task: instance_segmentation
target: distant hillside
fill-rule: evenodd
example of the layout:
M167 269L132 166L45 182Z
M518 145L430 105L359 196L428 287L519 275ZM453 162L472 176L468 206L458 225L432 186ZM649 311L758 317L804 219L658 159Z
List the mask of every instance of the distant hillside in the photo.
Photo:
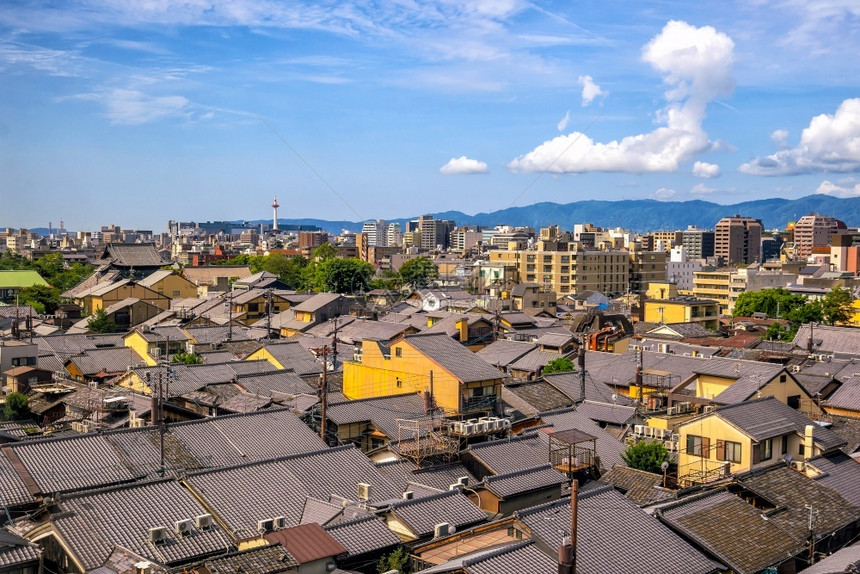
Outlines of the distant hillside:
M710 229L723 217L737 214L761 219L766 229L785 228L786 224L812 212L833 216L843 221L850 227L860 227L860 198L843 199L817 194L793 200L775 198L745 202L732 205L722 205L699 200L683 202L667 202L652 200L599 201L592 200L561 204L546 202L471 215L456 211L433 213L433 218L454 220L459 225L478 225L491 226L503 224L538 228L553 224L569 230L577 223L591 223L603 227L620 227L639 232L655 230L684 229L688 224ZM278 219L281 224L310 225L317 226L331 233L338 234L344 229L360 231L363 222L305 219ZM414 217L388 220L403 224L422 215L417 213ZM30 230L46 235L47 227ZM271 220L261 219L251 223L268 224Z
M577 223L591 223L603 227L620 227L639 232L666 229L684 229L688 224L711 229L723 217L737 214L761 219L766 229L785 228L786 224L812 212L830 215L842 220L850 227L860 226L860 198L842 199L819 194L792 200L775 198L745 202L732 205L724 205L698 200L683 202L669 202L650 200L599 201L593 200L561 204L546 202L471 215L456 211L433 213L433 218L454 220L459 225L480 225L491 226L501 224L539 228L552 224L569 230ZM302 220L280 220L286 223L317 225L335 234L342 229L361 230L361 222ZM418 214L411 218L388 220L402 223L417 218Z

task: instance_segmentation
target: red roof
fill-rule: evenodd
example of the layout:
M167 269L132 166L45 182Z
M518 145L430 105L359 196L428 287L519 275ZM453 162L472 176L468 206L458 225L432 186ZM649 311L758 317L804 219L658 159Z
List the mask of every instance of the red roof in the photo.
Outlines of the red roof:
M300 564L304 564L328 557L333 557L345 554L349 551L317 523L309 523L290 528L267 533L263 536L269 543L280 543Z

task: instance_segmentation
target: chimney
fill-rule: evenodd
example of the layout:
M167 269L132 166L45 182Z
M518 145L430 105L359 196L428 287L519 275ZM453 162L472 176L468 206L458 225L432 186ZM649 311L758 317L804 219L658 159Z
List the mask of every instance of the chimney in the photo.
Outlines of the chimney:
M813 436L815 425L811 424L805 426L804 441L804 458L808 459L812 457L814 452L813 448L814 446Z

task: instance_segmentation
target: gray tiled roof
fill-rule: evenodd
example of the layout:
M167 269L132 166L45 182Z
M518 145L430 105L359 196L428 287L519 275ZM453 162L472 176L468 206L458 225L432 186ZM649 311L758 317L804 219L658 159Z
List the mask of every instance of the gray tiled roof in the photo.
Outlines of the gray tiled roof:
M675 497L674 491L667 490L662 488L664 476L625 466L614 466L600 477L600 482L610 484L623 492L626 497L635 503L643 506Z
M293 309L296 311L313 313L324 307L337 301L343 296L335 293L319 293L297 305Z
M806 461L823 473L815 478L816 482L837 492L850 503L856 506L860 506L860 465L857 461L840 451L828 454L810 459Z
M591 377L586 367L585 396L586 399L598 402L613 402L612 396L615 395L615 404L625 406L633 404L633 401L627 397L618 394L611 388L607 385ZM577 401L581 399L581 389L580 376L579 372L566 372L564 373L544 374L542 378L547 382L561 391L573 400Z
M165 261L160 257L154 245L149 243L145 244L126 244L108 243L105 247L102 257L111 259L114 264L130 267L148 267L165 265Z
M455 526L457 530L486 521L486 514L456 489L429 496L400 501L392 504L390 509L417 537L421 538L432 535L436 524L444 522Z
M362 482L371 484L371 500L383 500L400 496L400 489L380 473L365 455L353 447L339 447L216 470L191 474L188 479L190 487L215 508L232 529L240 528L255 531L258 520L284 516L288 526L298 525L302 518L308 496L325 501L334 496L355 500L357 493L357 484Z
M84 376L96 374L100 372L113 373L126 371L129 366L138 366L144 364L143 359L130 347L116 348L90 349L81 354L67 359L72 363L82 372Z
M193 338L196 343L201 345L222 343L228 339L228 333L233 341L244 340L248 339L243 330L234 327L231 334L228 325L222 326L201 326L186 329L186 333Z
M817 481L810 479L781 463L768 468L762 472L754 472L737 478L742 485L765 498L784 510L769 517L799 540L808 534L808 504L818 512L813 521L813 530L819 534L835 532L860 520L860 507L854 506L836 492Z
M476 355L480 357L490 364L499 367L506 367L510 364L516 361L521 357L537 348L533 343L503 339L495 341L478 351Z
M299 564L295 558L291 555L281 545L270 545L249 550L205 561L205 565L209 574L235 574L240 573L271 574L291 572L296 572Z
M760 441L793 432L803 435L805 431L805 427L814 423L804 415L783 403L774 397L762 398L717 408L712 414L720 417L747 434L756 441ZM828 450L842 445L844 441L829 429L814 424L814 441L824 449Z
M118 544L151 561L171 565L190 561L223 552L230 547L229 537L217 524L205 531L192 527L191 534L182 536L174 535L174 522L194 518L208 512L193 496L177 482L170 480L102 490L64 498L61 505L64 512L54 516L53 522L74 555L78 557L86 570L101 566ZM148 529L161 526L168 528L168 540L155 546L148 542Z
M836 355L845 357L860 356L860 329L849 327L828 326L816 324L812 329L813 345L813 352L824 353L832 353ZM803 324L798 330L793 340L794 345L803 349L807 349L807 344L810 334L810 324Z
M510 438L470 445L465 452L480 463L486 470L488 474L504 474L527 468L532 468L549 463L549 442L545 433L537 431Z
M854 572L860 571L860 541L848 547L843 548L828 556L821 559L821 561L803 570L804 574L850 574Z
M506 402L510 402L510 394L516 395L520 399L525 402L537 412L553 410L572 406L574 401L560 391L555 387L543 381L533 381L535 382L507 384L503 387L502 399ZM516 409L519 405L512 404Z
M613 403L591 401L587 400L577 406L577 412L596 422L603 422L621 425L628 423L636 416L637 412L636 408L632 406L624 406Z
M310 496L305 498L305 503L300 520L300 524L304 524L313 522L324 526L336 518L342 515L344 509L342 505L320 500Z
M322 364L316 361L312 354L296 341L289 340L284 342L270 343L265 346L266 350L282 365L286 368L294 370L299 376L304 376L322 373Z
M501 498L508 498L528 493L532 491L553 487L560 487L568 482L568 478L548 464L536 467L524 469L508 473L485 477L485 484L488 489Z
M450 485L456 483L460 477L467 477L471 485L477 481L462 463L458 462L442 465L432 465L422 469L416 469L413 463L400 458L400 460L378 463L377 467L380 472L401 488L401 491L414 490L410 485L419 484L427 486L440 491L447 491Z
M236 383L250 393L259 394L263 396L271 396L273 392L289 394L312 394L317 391L292 371L280 370L263 374L257 374L243 375L237 378Z
M57 335L35 338L34 342L38 345L40 355L52 354L64 359L90 349L110 347L124 347L123 335L119 334L97 335L90 335L80 334L78 335Z
M715 564L664 525L645 513L637 506L611 487L580 493L578 500L577 555L577 573L582 574L624 573L629 574L661 572L682 572L686 574L704 574L716 571ZM567 498L514 513L532 532L533 539L546 548L555 549L570 529L570 499ZM642 549L654 549L649 552Z
M348 550L348 557L353 557L365 554L374 553L375 556L387 549L401 543L400 539L385 524L382 520L374 516L369 516L326 526L326 531L336 540Z
M854 411L860 411L860 376L853 376L848 379L824 401L824 406L829 407Z
M522 356L508 366L508 370L512 370L523 371L531 373L539 373L549 362L566 356L569 358L571 354L563 355L556 353L547 351L543 351L537 348L536 349Z
M11 569L15 566L19 566L39 560L41 551L39 547L27 541L4 531L0 535L0 567L5 568L10 568L9 572L17 572L22 571Z
M597 452L600 459L600 463L603 468L610 468L615 465L625 465L621 456L626 447L614 436L602 428L588 417L574 409L567 409L559 411L541 414L540 418L546 423L553 425L554 431L563 431L573 429L577 429L595 437Z
M421 334L407 336L404 340L463 382L472 382L500 379L504 376L498 370L476 355L446 335L442 334L434 334L428 335Z
M751 574L772 566L777 566L805 549L804 537L796 538L773 520L762 520L762 512L735 495L722 490L683 500L657 512L661 519L739 574Z
M424 398L416 392L408 394L355 400L331 404L327 408L326 415L329 420L338 425L365 422L369 421L390 439L398 439L398 424L397 419L407 419L416 420L429 418L424 411Z

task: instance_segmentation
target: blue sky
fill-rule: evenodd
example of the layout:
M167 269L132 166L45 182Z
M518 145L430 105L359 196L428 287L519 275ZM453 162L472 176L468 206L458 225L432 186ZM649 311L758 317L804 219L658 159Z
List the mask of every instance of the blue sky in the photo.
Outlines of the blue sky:
M484 0L393 1L155 0L5 1L0 4L0 225L29 228L64 222L67 229L91 229L107 223L163 231L167 220L261 219L270 217L272 196L278 195L281 216L355 220L402 217L447 210L475 213L544 201L567 202L588 199L707 200L725 204L770 197L796 198L815 193L860 196L860 5L855 0L702 2L628 2Z

